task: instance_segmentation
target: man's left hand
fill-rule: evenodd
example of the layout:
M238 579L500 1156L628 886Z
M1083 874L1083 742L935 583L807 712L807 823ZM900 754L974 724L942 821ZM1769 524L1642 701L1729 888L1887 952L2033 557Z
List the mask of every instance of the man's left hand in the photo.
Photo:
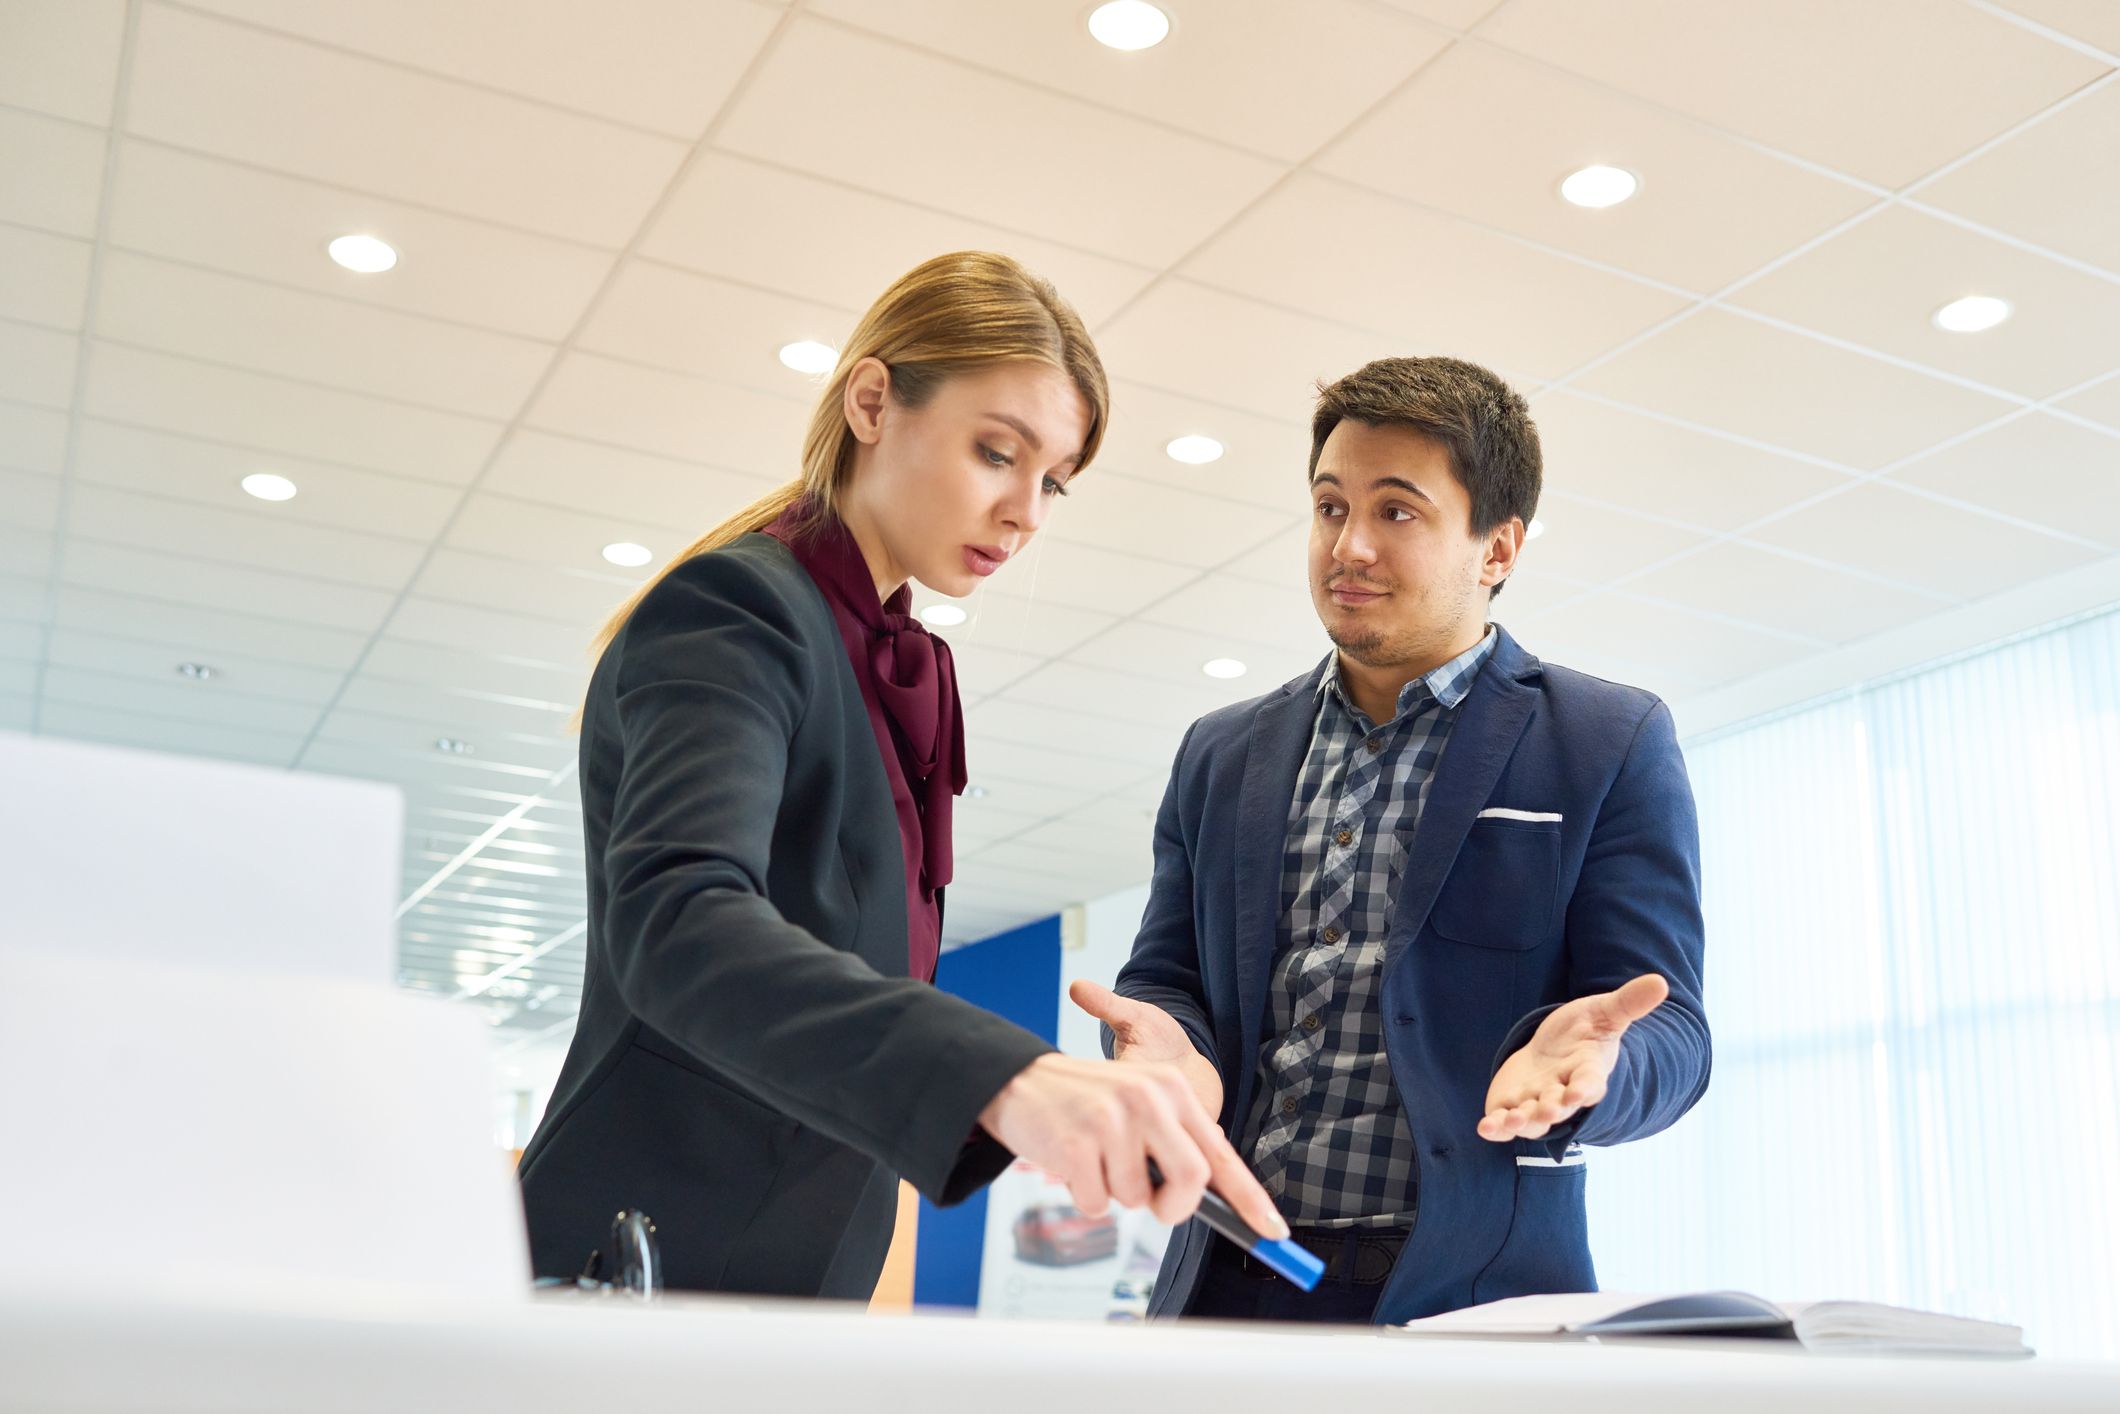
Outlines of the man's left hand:
M1670 989L1661 975L1645 974L1610 992L1584 997L1560 1006L1545 1018L1529 1042L1507 1059L1496 1075L1486 1096L1486 1112L1478 1126L1480 1136L1493 1142L1539 1138L1602 1099L1626 1029L1665 1001Z

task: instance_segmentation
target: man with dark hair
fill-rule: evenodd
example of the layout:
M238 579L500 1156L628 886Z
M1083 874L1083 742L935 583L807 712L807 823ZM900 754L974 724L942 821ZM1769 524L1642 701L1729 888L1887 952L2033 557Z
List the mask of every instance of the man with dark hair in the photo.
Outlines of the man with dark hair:
M1380 359L1320 391L1313 424L1309 589L1335 650L1305 678L1202 718L1186 733L1156 825L1154 882L1132 956L1112 990L1078 981L1074 1000L1103 1021L1113 1055L1177 1063L1328 1272L1318 1292L1302 1294L1193 1221L1175 1235L1155 1287L1152 1314L1391 1323L1515 1295L1596 1289L1586 1235L1584 1148L1648 1136L1678 1120L1707 1087L1711 1045L1701 1002L1702 932L1695 809L1669 711L1654 695L1539 661L1487 615L1516 564L1541 490L1540 442L1523 399L1487 369L1449 358Z

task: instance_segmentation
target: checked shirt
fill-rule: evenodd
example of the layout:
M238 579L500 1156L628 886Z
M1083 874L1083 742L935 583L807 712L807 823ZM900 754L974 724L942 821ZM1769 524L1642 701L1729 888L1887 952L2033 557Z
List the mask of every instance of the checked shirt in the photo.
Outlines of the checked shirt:
M1323 673L1313 733L1291 803L1282 874L1281 921L1254 1102L1245 1133L1254 1170L1292 1224L1326 1227L1411 1226L1416 1203L1414 1143L1385 1051L1381 991L1384 955L1398 881L1438 763L1461 704L1498 639L1492 628L1477 646L1401 689L1391 721L1373 724L1344 692L1334 659Z

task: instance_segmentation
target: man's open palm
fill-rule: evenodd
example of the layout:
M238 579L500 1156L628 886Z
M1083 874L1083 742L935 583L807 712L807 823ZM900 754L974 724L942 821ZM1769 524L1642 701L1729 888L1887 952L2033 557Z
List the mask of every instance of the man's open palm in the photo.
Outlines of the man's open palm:
M1478 1131L1482 1138L1497 1142L1544 1137L1550 1129L1604 1098L1608 1079L1619 1055L1621 1039L1627 1028L1656 1009L1668 997L1669 986L1661 976L1648 974L1633 979L1615 991L1583 997L1559 1007L1545 1018L1529 1042L1506 1060L1490 1085Z
M1161 1008L1137 1000L1120 997L1109 988L1084 978L1071 983L1068 996L1081 1010L1110 1027L1114 1035L1113 1060L1145 1060L1178 1066L1209 1115L1218 1115L1224 1095L1218 1071L1195 1048L1178 1022Z

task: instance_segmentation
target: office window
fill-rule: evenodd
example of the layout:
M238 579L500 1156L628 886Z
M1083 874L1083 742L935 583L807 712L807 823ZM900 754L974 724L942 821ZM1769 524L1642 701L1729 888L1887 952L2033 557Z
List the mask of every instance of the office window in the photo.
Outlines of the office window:
M1703 837L1708 1004L1716 1041L1715 1077L1701 1107L1667 1135L1593 1156L1590 1203L1602 1285L1615 1291L1734 1287L1777 1298L1856 1297L2018 1322L2044 1354L2120 1357L2120 849L2120 613L2107 612L1771 720L1686 743Z

